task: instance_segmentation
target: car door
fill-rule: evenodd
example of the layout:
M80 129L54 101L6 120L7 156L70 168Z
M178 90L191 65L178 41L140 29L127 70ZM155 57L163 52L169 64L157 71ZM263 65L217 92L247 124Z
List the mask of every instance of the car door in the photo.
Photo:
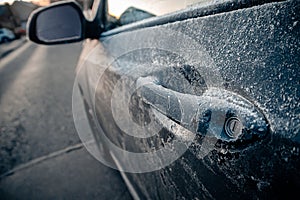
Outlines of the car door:
M105 159L104 163L120 170L134 197L145 199L230 199L279 198L289 194L299 194L300 179L299 134L299 76L299 1L272 2L246 1L222 1L195 5L176 12L158 17L154 17L103 32L99 40L86 42L85 48L92 48L82 58L77 76L91 114L94 135L100 148L111 156L111 160Z

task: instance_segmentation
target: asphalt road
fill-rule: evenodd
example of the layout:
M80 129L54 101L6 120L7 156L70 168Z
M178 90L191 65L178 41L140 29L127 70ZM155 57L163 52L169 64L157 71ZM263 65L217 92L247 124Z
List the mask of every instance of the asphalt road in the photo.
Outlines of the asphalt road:
M118 172L103 165L93 158L84 148L76 132L72 116L72 91L74 79L74 71L81 48L81 43L55 46L40 46L27 42L21 47L0 60L0 189L0 199L131 199L127 189Z

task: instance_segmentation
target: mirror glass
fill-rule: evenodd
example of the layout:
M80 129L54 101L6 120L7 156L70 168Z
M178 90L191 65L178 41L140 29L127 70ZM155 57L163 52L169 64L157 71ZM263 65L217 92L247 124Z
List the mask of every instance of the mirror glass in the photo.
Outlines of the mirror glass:
M52 7L51 9L45 10L38 15L36 21L36 34L38 39L45 42L55 42L72 40L81 39L82 37L82 23L79 12L73 7L69 5L61 5L63 6Z

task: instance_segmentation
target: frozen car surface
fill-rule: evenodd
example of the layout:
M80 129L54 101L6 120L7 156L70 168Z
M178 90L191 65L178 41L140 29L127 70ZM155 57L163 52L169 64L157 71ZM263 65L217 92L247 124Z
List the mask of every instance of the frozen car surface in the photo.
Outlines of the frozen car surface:
M280 2L264 1L209 1L191 6L181 10L160 16L151 16L121 27L117 17L108 16L106 1L94 1L92 21L87 21L74 3L55 4L51 7L33 13L29 27L29 39L41 44L55 44L85 40L81 58L76 69L77 84L84 101L92 136L96 142L98 150L88 149L96 158L108 166L119 169L134 198L141 199L280 199L293 194L299 194L300 182L300 152L299 119L300 96L299 79L300 75L299 62L299 1L284 1ZM65 6L72 7L78 14L78 29L67 38L61 33L57 35L55 40L40 39L34 32L40 28L36 22L40 15ZM78 131L82 130L83 125L77 124Z

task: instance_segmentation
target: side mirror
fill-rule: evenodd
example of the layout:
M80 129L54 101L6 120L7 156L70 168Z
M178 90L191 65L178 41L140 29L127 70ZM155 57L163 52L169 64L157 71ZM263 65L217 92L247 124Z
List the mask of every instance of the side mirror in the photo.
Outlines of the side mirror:
M97 27L96 23L90 22L86 20L80 7L79 4L74 1L67 1L63 2L54 3L47 7L41 8L35 11L30 15L27 28L28 36L29 40L39 44L59 44L75 42L80 41L86 38L89 34L85 34L89 31L92 31L94 27L94 34L91 36L99 36L100 33Z

